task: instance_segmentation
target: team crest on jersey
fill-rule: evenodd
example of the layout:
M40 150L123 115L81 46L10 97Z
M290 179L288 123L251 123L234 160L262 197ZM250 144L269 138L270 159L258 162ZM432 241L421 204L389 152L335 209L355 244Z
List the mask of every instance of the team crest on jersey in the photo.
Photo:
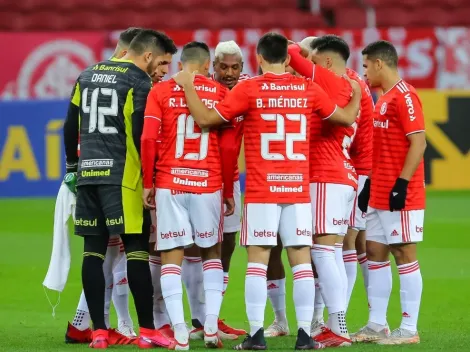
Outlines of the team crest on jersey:
M387 104L385 101L381 106L380 110L380 114L383 115L386 113L387 109Z

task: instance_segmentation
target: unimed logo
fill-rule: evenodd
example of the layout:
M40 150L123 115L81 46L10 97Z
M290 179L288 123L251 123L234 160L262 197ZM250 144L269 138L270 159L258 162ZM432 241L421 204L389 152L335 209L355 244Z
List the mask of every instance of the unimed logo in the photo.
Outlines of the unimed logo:
M254 231L254 237L275 237L277 236L275 232L274 231L260 230L259 231L255 230Z
M160 233L161 238L164 239L168 239L173 238L184 237L186 234L184 229L183 231L171 232L172 231L165 233Z

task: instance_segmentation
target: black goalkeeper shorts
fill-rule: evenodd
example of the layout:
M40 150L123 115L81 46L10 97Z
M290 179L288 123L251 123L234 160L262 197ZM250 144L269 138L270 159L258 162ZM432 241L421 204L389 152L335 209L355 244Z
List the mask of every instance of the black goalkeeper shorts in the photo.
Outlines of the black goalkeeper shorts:
M77 187L77 193L75 219L75 234L83 236L92 235L110 235L133 234L141 234L143 229L144 213L142 198L142 191L140 187L134 190L116 185L85 185Z

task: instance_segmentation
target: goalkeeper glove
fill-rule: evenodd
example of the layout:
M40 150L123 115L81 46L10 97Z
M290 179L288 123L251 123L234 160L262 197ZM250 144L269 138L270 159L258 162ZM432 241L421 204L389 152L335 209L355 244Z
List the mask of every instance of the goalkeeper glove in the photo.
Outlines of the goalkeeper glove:
M407 193L407 189L409 181L402 178L397 178L395 184L390 193L389 199L389 203L390 211L392 212L395 210L401 210L405 208L406 197Z
M360 193L358 197L358 206L360 210L364 213L367 213L368 204L370 196L370 187L371 183L369 178L367 178L364 184L364 186Z
M77 173L75 172L72 172L68 173L64 176L63 183L68 187L70 191L76 195L77 191L76 184L77 186Z

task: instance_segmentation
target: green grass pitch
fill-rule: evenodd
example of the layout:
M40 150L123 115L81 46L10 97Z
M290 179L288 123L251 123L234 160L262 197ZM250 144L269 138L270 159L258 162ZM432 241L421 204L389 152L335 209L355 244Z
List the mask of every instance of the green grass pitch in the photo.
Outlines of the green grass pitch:
M65 345L63 341L67 321L73 318L81 289L80 274L82 240L72 236L72 266L67 285L63 293L54 319L42 285L51 254L54 199L29 199L13 200L0 199L0 238L2 251L0 255L0 351L87 351L87 346ZM388 350L411 351L470 351L470 192L428 192L428 204L425 227L425 242L419 245L419 258L424 281L424 290L419 326L422 344L414 346L395 346L353 345L349 351L377 351ZM248 328L244 306L244 273L246 265L246 255L243 249L237 247L230 274L230 280L221 315L230 325ZM360 270L348 315L348 323L351 332L357 331L367 320L367 305ZM400 319L398 278L395 269L393 291L389 307L389 323L392 328L398 327ZM268 349L282 351L294 349L295 337L268 339ZM295 315L292 302L291 285L288 283L287 298L291 331L295 331ZM135 346L111 346L112 350L137 350ZM265 324L270 324L273 316L268 302ZM203 349L202 343L192 343L191 349ZM49 290L49 296L54 303L58 295ZM113 312L110 320L115 323L116 319ZM227 350L235 343L226 343ZM288 272L288 282L291 276Z

